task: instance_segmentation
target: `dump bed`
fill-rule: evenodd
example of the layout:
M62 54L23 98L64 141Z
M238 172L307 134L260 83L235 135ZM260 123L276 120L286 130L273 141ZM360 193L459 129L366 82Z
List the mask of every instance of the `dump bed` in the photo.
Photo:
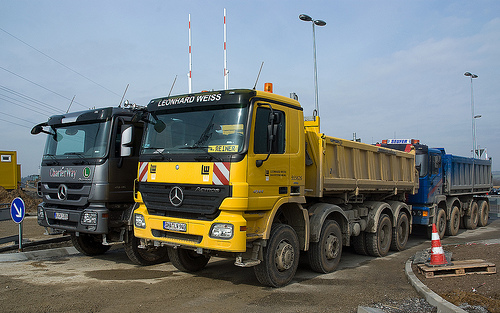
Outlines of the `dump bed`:
M415 166L415 154L375 146L333 137L326 136L315 131L306 131L307 152L306 167L306 196L318 197L329 196L340 196L344 198L360 195L395 195L405 192L413 194L418 190L418 176Z
M471 194L481 194L489 191L492 187L491 160L486 160L476 159L452 155L450 154L445 154L442 159L442 165L444 172L444 194L450 195Z

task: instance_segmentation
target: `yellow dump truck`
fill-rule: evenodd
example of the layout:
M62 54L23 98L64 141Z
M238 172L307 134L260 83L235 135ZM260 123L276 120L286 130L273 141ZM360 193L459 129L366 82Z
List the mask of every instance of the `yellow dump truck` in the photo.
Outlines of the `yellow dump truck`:
M405 204L405 196L416 192L418 185L414 153L408 153L332 137L320 133L319 116L304 121L303 110L297 100L264 91L248 90L224 90L154 99L148 105L147 125L142 145L135 188L134 234L142 240L142 248L166 245L171 263L180 270L191 272L202 270L213 255L235 258L236 266L253 267L257 278L264 285L277 287L286 285L292 280L297 269L300 253L306 255L312 270L322 273L334 272L340 260L343 246L353 246L360 253L383 257L391 249L400 250L405 247L411 228L411 207Z
M0 186L4 187L5 189L10 190L16 189L20 186L21 182L21 165L17 164L17 151L0 151Z

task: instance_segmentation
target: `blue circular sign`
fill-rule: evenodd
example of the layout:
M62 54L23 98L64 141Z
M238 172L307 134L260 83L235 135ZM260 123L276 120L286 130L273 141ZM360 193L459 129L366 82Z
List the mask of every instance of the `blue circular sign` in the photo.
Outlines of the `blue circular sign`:
M12 220L16 223L21 223L23 220L25 216L25 206L24 201L20 198L19 197L14 199L11 203L10 211Z

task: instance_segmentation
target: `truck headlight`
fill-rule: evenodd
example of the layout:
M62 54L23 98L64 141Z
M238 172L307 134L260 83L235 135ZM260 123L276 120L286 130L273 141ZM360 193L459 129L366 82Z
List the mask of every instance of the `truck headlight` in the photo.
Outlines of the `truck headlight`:
M230 239L233 237L233 233L234 225L230 224L217 223L212 225L210 232L210 236L211 238L222 239Z
M135 213L134 216L134 223L135 227L144 229L146 228L146 224L144 216L141 214Z
M42 208L40 207L37 208L37 213L38 219L44 219L44 212Z
M36 184L37 194L41 199L43 196L42 190L42 186L41 181L38 181Z
M97 224L98 213L96 212L85 212L82 214L81 223L84 224L93 224L93 225Z

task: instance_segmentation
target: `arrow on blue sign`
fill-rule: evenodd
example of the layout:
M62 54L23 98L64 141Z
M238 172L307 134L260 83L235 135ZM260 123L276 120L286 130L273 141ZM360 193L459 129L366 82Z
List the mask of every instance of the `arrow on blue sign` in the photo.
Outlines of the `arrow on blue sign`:
M11 209L10 211L12 220L16 223L21 223L23 220L25 216L25 206L24 201L20 198L18 197L13 200L11 204Z

